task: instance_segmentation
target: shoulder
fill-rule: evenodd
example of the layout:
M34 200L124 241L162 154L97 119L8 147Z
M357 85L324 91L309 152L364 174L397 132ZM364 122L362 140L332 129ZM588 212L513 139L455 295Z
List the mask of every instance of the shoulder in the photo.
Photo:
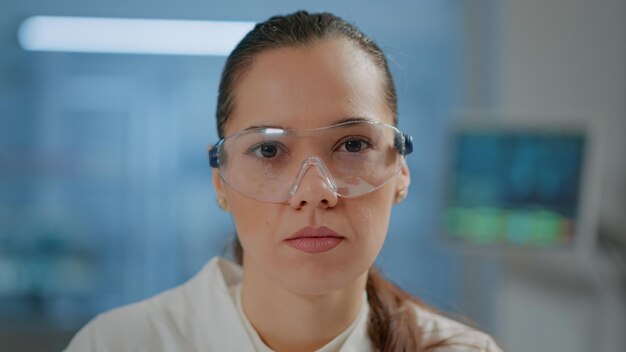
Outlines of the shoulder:
M83 351L140 351L193 350L192 345L202 344L202 334L194 329L201 323L206 323L206 313L212 313L208 307L213 302L207 302L206 297L212 296L210 291L225 291L215 287L223 284L220 266L220 258L212 259L196 276L183 284L142 301L110 310L97 316L84 326L74 337L67 348L66 352Z
M68 347L67 351L125 351L138 349L139 345L144 345L146 341L151 341L158 336L158 331L156 327L157 318L154 311L149 308L150 302L157 297L151 299L111 310L94 318L77 333Z
M501 348L496 344L492 337L485 333L414 304L418 327L422 334L422 345L427 348L430 346L429 351L470 351L493 352L502 352Z

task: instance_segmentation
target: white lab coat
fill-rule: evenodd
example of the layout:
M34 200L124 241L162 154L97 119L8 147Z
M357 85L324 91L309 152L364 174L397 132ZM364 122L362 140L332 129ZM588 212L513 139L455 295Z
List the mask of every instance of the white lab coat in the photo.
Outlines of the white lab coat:
M102 352L145 351L155 352L166 351L269 351L247 320L238 301L242 274L240 266L221 258L214 258L196 275L186 283L143 301L109 311L96 317L78 332L67 348L66 352ZM423 342L435 341L452 336L453 341L476 346L476 348L460 347L446 349L446 351L481 351L496 352L500 351L489 336L446 318L424 310L416 306L418 324L424 333ZM369 308L366 300L356 319L348 329L319 351L326 352L361 352L374 351L367 333L367 319Z

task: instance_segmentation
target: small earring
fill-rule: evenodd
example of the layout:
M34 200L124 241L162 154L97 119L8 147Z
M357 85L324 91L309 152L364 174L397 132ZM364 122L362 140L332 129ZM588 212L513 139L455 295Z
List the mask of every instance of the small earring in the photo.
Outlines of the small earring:
M395 198L395 203L398 204L402 202L406 197L408 193L406 189L404 189L399 191L398 191Z
M217 199L217 201L218 205L221 209L226 210L227 204L227 202L225 198L221 198L221 197Z

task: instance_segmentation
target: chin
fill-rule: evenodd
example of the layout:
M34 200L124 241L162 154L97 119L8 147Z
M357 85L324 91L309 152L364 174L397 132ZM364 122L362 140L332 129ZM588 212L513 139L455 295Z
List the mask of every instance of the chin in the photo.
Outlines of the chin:
M358 279L367 272L370 266L357 267L353 265L324 265L297 267L291 267L288 273L281 275L277 278L282 286L293 292L304 295L327 295L356 284Z

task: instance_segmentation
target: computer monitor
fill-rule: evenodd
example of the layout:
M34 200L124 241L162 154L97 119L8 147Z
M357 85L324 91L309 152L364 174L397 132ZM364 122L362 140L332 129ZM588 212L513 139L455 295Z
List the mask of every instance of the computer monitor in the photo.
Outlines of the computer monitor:
M568 120L564 121L548 117L472 117L460 118L450 134L448 160L441 225L445 238L450 242L474 247L532 249L589 247L595 235L595 222L597 207L593 204L599 181L591 163L596 155L595 135L588 126Z

